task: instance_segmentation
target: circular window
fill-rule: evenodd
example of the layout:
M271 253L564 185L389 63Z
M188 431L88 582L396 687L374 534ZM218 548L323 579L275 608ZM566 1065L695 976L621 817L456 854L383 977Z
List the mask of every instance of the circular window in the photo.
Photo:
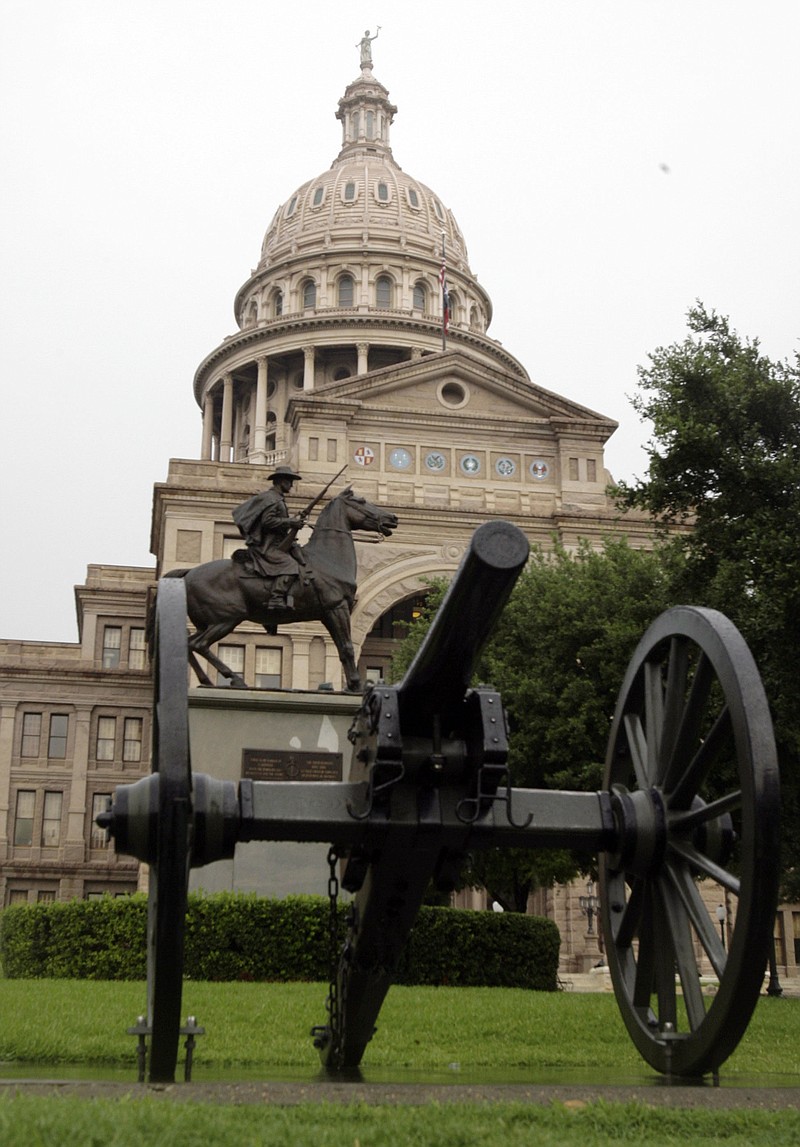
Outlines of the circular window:
M441 383L437 390L437 397L442 404L452 409L463 407L469 400L470 395L467 386L461 382L451 381Z

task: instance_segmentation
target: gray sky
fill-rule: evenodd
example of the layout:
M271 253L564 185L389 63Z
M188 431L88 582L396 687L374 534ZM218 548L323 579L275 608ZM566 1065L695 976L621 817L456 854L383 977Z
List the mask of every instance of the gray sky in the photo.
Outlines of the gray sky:
M72 586L83 581L88 562L148 565L152 483L165 480L169 457L198 457L201 425L190 387L198 362L234 329L233 296L258 261L262 236L276 208L301 183L328 168L341 146L336 102L359 71L356 44L365 28L383 27L373 47L374 72L399 108L392 130L393 155L404 169L433 188L454 212L468 243L471 266L494 300L492 334L523 362L534 381L620 421L605 458L615 478L642 473L645 430L627 400L650 350L685 337L685 311L699 297L776 358L793 358L798 346L800 147L797 53L800 40L800 5L791 0L469 0L446 4L307 0L301 5L231 0L0 0L0 345L3 395L0 530L8 552L0 578L0 637L71 641L77 638Z

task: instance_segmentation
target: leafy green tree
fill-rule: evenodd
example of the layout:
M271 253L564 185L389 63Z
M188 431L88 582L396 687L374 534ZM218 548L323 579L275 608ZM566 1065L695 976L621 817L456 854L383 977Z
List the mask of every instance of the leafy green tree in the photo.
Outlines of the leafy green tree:
M552 550L535 548L499 622L498 629L483 656L477 675L500 692L509 718L510 743L509 764L512 783L524 787L593 790L600 787L606 744L618 692L634 648L650 622L668 605L668 577L658 553L633 550L625 540L607 540L598 552L584 541L574 553L555 543ZM493 850L473 856L462 877L466 884L483 885L506 910L524 911L530 891L571 878L592 863L590 859L550 850L537 854L521 850ZM433 582L427 606L402 645L395 662L396 676L401 676L423 638L447 585L442 581Z
M617 499L622 508L638 507L651 512L664 527L689 526L672 537L671 548L687 559L672 566L673 597L721 609L741 629L759 665L773 712L781 764L783 795L784 896L800 897L800 679L792 656L800 646L800 375L798 365L772 361L761 353L758 341L741 339L725 318L699 304L688 312L689 335L683 342L656 350L639 374L640 392L633 401L641 416L653 422L647 478L617 487Z

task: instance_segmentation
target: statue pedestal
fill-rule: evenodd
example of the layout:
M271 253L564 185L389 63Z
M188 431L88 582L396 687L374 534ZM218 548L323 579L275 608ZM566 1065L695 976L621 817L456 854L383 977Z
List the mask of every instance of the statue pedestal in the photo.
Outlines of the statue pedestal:
M259 780L345 779L349 776L352 747L346 736L361 702L361 695L325 692L240 690L227 688L195 688L188 691L192 771L235 782L248 775ZM190 890L250 892L277 898L298 894L326 895L328 875L327 859L328 843L248 842L238 844L233 860L220 861L191 871Z

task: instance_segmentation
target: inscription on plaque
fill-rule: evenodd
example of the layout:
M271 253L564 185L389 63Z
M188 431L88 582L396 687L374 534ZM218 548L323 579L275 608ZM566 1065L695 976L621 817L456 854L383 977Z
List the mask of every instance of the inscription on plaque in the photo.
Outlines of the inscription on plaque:
M242 777L258 781L340 781L342 777L342 753L281 750L242 749Z

